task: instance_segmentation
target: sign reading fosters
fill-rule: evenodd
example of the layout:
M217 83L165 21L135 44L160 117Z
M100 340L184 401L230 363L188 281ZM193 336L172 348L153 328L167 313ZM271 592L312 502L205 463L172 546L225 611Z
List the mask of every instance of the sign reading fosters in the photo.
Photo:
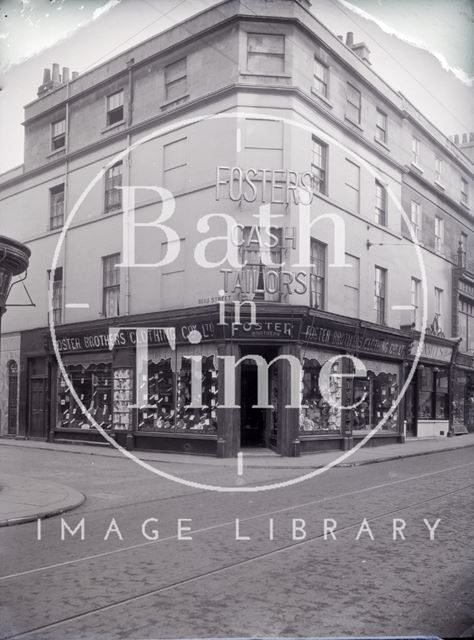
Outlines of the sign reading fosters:
M323 325L317 320L312 321L306 319L303 324L300 336L300 340L308 343L335 347L342 350L355 351L386 356L400 358L405 358L409 351L410 342L401 338L391 337L383 337L363 329L360 329L357 333L356 329L340 328L333 325Z
M453 348L449 346L442 345L431 343L426 340L425 339L421 356L423 358L449 363L451 360ZM417 352L419 344L418 340L413 342L410 352L410 355L415 356Z

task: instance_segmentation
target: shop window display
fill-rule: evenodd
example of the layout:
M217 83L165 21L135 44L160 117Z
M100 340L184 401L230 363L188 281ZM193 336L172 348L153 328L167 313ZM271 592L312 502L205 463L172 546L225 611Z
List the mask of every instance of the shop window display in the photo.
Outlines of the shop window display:
M419 393L418 418L424 420L447 420L449 415L448 388L448 373L447 369L435 367L423 366L419 370Z
M156 362L149 362L147 383L148 387L148 402L151 407L140 411L138 429L141 430L153 431L174 430L175 426L174 417L174 395L175 377L173 372L170 358L166 358Z
M78 365L71 365L66 367L69 378L79 398L88 411L102 428L109 429L112 425L112 369L110 364L92 364L88 366ZM89 429L93 428L87 417L71 395L64 379L60 373L59 379L58 392L59 409L58 414L58 427L63 428L72 428Z
M176 423L176 431L181 432L186 431L213 434L217 432L217 395L218 391L217 378L217 370L215 369L214 356L202 357L202 400L203 408L199 409L185 408L191 401L191 361L187 358L182 358L177 384Z
M133 369L129 368L119 368L114 370L113 413L113 424L115 429L120 430L129 430L131 427L131 413L129 406L133 404Z
M353 433L366 433L377 426L396 401L398 396L398 376L393 373L376 373L368 370L366 378L354 378L353 387L353 403L358 405L352 410L353 416ZM378 432L393 431L398 431L398 413L396 410L386 421Z
M319 375L321 370L321 366L318 361L304 358L302 372L302 407L300 413L300 431L303 433L339 433L341 429L341 409L337 407L342 405L342 393L341 378L331 378L329 391L332 402L339 406L332 406L322 397L319 386ZM335 362L332 368L332 373L337 373L341 363Z

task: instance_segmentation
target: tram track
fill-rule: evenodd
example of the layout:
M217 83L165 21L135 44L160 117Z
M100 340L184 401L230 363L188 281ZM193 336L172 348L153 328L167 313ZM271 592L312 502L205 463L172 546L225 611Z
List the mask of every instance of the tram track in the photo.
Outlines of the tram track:
M287 553L323 539L324 535L319 533L299 541L288 543L273 549L256 554L249 558L240 559L210 570L144 591L129 597L119 599L99 607L95 607L81 613L65 617L12 635L2 636L2 640L13 640L52 630L69 623L73 623L130 604L188 585L211 578L266 559L281 554ZM342 497L349 497L407 482L440 475L473 466L474 462L387 482L321 499L306 502L242 518L242 522L264 518L304 507L309 507L323 502L327 504ZM422 507L427 504L444 500L450 497L472 489L474 483L469 483L457 488L417 501L367 517L367 522L374 522L381 519L395 516L411 509ZM175 540L177 536L170 536L160 540L131 546L73 560L6 576L0 577L3 581L57 568L119 553L124 553L155 544ZM207 531L233 526L234 520L191 531L194 536ZM338 534L360 527L360 518L344 526L338 527Z

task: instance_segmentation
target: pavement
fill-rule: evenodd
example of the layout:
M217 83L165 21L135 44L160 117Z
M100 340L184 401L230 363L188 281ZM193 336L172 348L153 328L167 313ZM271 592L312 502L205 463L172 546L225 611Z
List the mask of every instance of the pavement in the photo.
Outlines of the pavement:
M367 446L351 452L331 451L305 455L298 458L282 457L267 449L256 449L244 450L244 466L249 469L318 469L330 464L340 467L352 467L461 449L474 446L474 432L449 438L409 439L403 444L396 444L372 447ZM27 478L20 475L5 474L0 472L0 527L22 523L59 514L75 508L82 504L86 498L82 493L66 485L52 482L37 478ZM32 449L38 449L82 455L119 458L123 455L112 447L107 447L77 444L58 444L39 441L8 439L0 439L0 459L7 453L9 447ZM141 460L165 465L169 464L229 468L236 467L236 459L220 459L214 457L144 451L135 451L134 455Z

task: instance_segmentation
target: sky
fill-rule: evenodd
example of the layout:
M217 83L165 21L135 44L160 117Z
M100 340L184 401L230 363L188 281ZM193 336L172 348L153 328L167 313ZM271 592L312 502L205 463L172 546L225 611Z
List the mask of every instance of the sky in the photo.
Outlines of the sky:
M23 106L36 98L36 91L42 80L43 69L55 62L81 73L93 67L182 20L217 3L216 0L0 0L0 173L21 164L23 160ZM353 30L355 42L364 40L370 48L372 66L392 87L401 92L446 135L474 131L473 113L474 39L474 0L329 0L312 0L312 12L332 33L341 34Z

